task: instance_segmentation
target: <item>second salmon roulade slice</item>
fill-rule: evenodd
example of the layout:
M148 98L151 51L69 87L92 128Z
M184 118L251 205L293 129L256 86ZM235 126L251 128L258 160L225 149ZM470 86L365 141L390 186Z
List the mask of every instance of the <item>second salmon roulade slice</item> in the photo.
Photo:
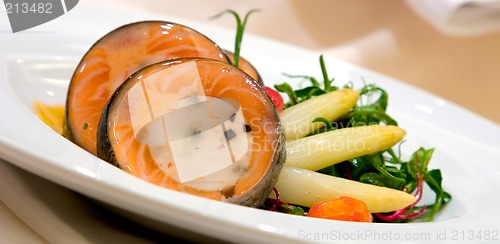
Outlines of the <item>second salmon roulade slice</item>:
M185 26L173 23L161 21L145 21L125 25L109 33L96 42L85 55L80 62L73 75L68 91L66 103L64 135L78 145L91 153L96 154L96 132L100 116L103 108L114 91L132 74L141 68L154 63L175 58L190 57L200 57L209 58L226 62L230 62L223 50L207 37L196 31Z
M277 180L285 159L284 138L278 114L271 100L259 84L244 72L230 64L210 59L197 58L195 59L176 59L148 66L131 76L115 93L104 108L99 126L97 145L99 157L148 182L174 190L216 200L257 207L267 198Z

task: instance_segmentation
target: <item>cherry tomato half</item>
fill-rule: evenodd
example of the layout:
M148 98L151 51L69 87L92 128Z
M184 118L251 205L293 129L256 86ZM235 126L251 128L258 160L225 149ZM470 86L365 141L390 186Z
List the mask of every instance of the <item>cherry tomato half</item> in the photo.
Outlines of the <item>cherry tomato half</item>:
M273 102L278 111L279 112L281 112L283 110L284 106L284 101L282 97L279 92L267 86L263 86L264 89L267 93Z

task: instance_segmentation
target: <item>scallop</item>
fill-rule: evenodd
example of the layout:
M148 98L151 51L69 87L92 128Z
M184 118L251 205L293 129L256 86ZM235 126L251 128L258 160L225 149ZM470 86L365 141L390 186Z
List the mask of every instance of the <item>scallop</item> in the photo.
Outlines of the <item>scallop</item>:
M101 113L107 101L118 87L132 74L143 67L166 60L185 57L200 57L209 58L225 62L230 62L224 51L216 44L204 35L186 26L175 23L163 21L144 21L129 24L116 29L108 33L95 43L83 57L72 76L67 95L65 116L64 135L73 142L91 153L96 154L96 147L97 129Z
M269 195L277 180L285 160L284 137L279 117L269 97L259 84L246 73L228 63L206 58L181 58L158 63L143 68L132 75L116 91L105 106L100 119L97 136L97 155L101 158L137 177L153 184L173 190L211 199L253 207L260 206Z

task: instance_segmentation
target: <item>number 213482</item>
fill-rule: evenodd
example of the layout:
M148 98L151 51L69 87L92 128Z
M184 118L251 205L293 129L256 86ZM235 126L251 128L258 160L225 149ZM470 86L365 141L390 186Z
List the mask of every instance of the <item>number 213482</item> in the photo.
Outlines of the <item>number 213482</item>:
M52 12L52 3L43 3L39 2L41 3L7 3L5 5L5 10L7 14L14 13L21 13L26 14L30 13L39 14L51 14Z
M462 241L467 240L473 240L488 241L499 240L499 231L497 230L454 230L451 232L452 236L451 235L452 240L458 240Z

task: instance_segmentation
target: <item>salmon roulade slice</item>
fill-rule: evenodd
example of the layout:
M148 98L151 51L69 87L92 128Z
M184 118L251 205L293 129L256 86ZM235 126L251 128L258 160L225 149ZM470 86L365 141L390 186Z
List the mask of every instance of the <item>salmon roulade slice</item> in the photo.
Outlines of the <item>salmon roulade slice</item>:
M247 74L228 63L202 58L172 60L151 65L142 69L130 77L114 94L104 108L98 128L97 146L99 157L148 182L170 189L211 199L255 207L260 206L268 196L277 180L285 159L284 138L278 114L270 98L258 83Z
M239 55L238 68L242 70L252 77L254 79L262 86L264 85L263 79L257 70L252 64L250 61L245 58ZM230 51L226 50L224 50L227 55L232 63L234 64L234 53Z
M200 57L209 58L225 62L230 62L224 51L219 46L202 34L188 27L174 23L162 21L145 21L126 25L112 31L96 42L83 57L72 76L67 95L64 128L64 135L76 144L91 153L96 154L96 142L97 128L102 110L113 93L130 75L142 68L151 64L175 58L190 57Z

